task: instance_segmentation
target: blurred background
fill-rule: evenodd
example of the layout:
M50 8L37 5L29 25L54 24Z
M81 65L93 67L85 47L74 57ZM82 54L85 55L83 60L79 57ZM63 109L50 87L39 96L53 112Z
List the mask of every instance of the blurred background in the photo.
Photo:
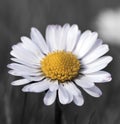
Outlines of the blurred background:
M104 84L99 84L100 89L102 90L103 94L100 98L94 98L83 92L85 103L82 107L78 107L72 103L68 105L60 105L60 122L57 124L120 124L120 61L120 0L0 0L0 124L55 124L55 104L46 107L43 103L43 99L44 93L37 94L33 93L24 93L21 91L21 87L15 87L10 84L15 78L7 73L8 70L6 66L10 61L10 57L9 53L13 44L20 42L20 36L26 35L29 36L31 26L37 27L42 33L44 36L45 29L48 24L58 24L63 25L64 23L77 24L82 31L88 29L99 32L99 37L103 39L106 44L107 42L110 46L110 50L109 55L113 56L113 62L105 69L112 74L113 79L111 82Z

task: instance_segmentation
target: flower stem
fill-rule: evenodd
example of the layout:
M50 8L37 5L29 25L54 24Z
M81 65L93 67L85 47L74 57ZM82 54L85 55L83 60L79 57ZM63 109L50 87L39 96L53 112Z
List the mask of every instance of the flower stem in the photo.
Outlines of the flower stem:
M59 105L59 101L57 97L55 104L55 124L61 124L61 114L62 116L61 110Z
M24 99L23 108L21 120L21 124L25 124L25 114L27 101L27 93L25 93Z

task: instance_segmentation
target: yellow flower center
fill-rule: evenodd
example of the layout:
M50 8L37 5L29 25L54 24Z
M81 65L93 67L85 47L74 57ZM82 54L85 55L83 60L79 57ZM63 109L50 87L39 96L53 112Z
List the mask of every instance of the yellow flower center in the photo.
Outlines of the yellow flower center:
M47 56L42 59L41 64L41 69L43 73L46 77L51 79L53 80L57 80L61 82L61 83L66 81L71 80L77 76L80 68L80 63L76 56L71 53L72 52L58 51L54 51L56 52L52 52L47 55Z

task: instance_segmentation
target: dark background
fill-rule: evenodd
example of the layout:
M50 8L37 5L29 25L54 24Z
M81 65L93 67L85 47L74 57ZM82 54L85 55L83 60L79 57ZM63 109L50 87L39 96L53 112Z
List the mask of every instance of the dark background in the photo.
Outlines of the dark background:
M75 24L74 23L78 24L81 30L83 31L87 29L96 30L94 23L94 21L98 14L103 10L107 8L112 8L114 9L120 7L120 0L0 0L0 124L55 124L55 104L46 107L43 103L43 99L44 93L37 94L31 93L26 94L20 91L22 87L15 87L10 84L15 78L7 73L8 70L6 66L11 61L9 60L10 56L9 54L12 45L18 43L20 40L20 36L25 35L29 36L31 26L37 27L42 33L44 36L45 29L48 24L58 24L62 25L65 23ZM110 50L109 55L112 55L114 59L110 65L105 69L112 74L113 80L109 83L103 84L99 84L99 86L104 94L99 98L94 98L90 96L83 92L85 103L81 108L72 103L68 105L60 105L61 113L61 124L120 124L120 63L120 46L113 43L112 46L110 43Z

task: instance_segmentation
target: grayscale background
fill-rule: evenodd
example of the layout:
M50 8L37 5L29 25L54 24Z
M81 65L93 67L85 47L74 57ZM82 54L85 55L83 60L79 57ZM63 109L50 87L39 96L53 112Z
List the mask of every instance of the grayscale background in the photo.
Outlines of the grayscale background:
M45 29L48 24L58 24L63 25L64 23L77 24L82 31L89 29L93 31L98 31L95 25L95 21L100 12L106 9L113 9L120 8L120 0L0 0L0 124L55 124L55 104L46 107L43 103L43 97L45 93L41 93L37 94L33 93L28 93L26 94L21 91L22 86L18 87L13 86L12 87L10 83L16 78L7 73L8 70L6 66L10 61L10 55L9 53L13 44L20 42L20 36L26 35L29 36L31 26L37 27L42 33L44 36ZM85 104L81 107L79 107L72 103L68 105L60 105L61 113L62 113L61 118L61 124L120 124L120 44L113 43L116 41L106 41L110 46L110 51L108 54L114 57L112 63L105 69L112 74L113 79L111 82L104 84L99 84L100 89L102 90L103 94L100 98L94 98L82 91L85 100ZM103 37L100 34L99 37ZM114 32L119 33L115 30Z

